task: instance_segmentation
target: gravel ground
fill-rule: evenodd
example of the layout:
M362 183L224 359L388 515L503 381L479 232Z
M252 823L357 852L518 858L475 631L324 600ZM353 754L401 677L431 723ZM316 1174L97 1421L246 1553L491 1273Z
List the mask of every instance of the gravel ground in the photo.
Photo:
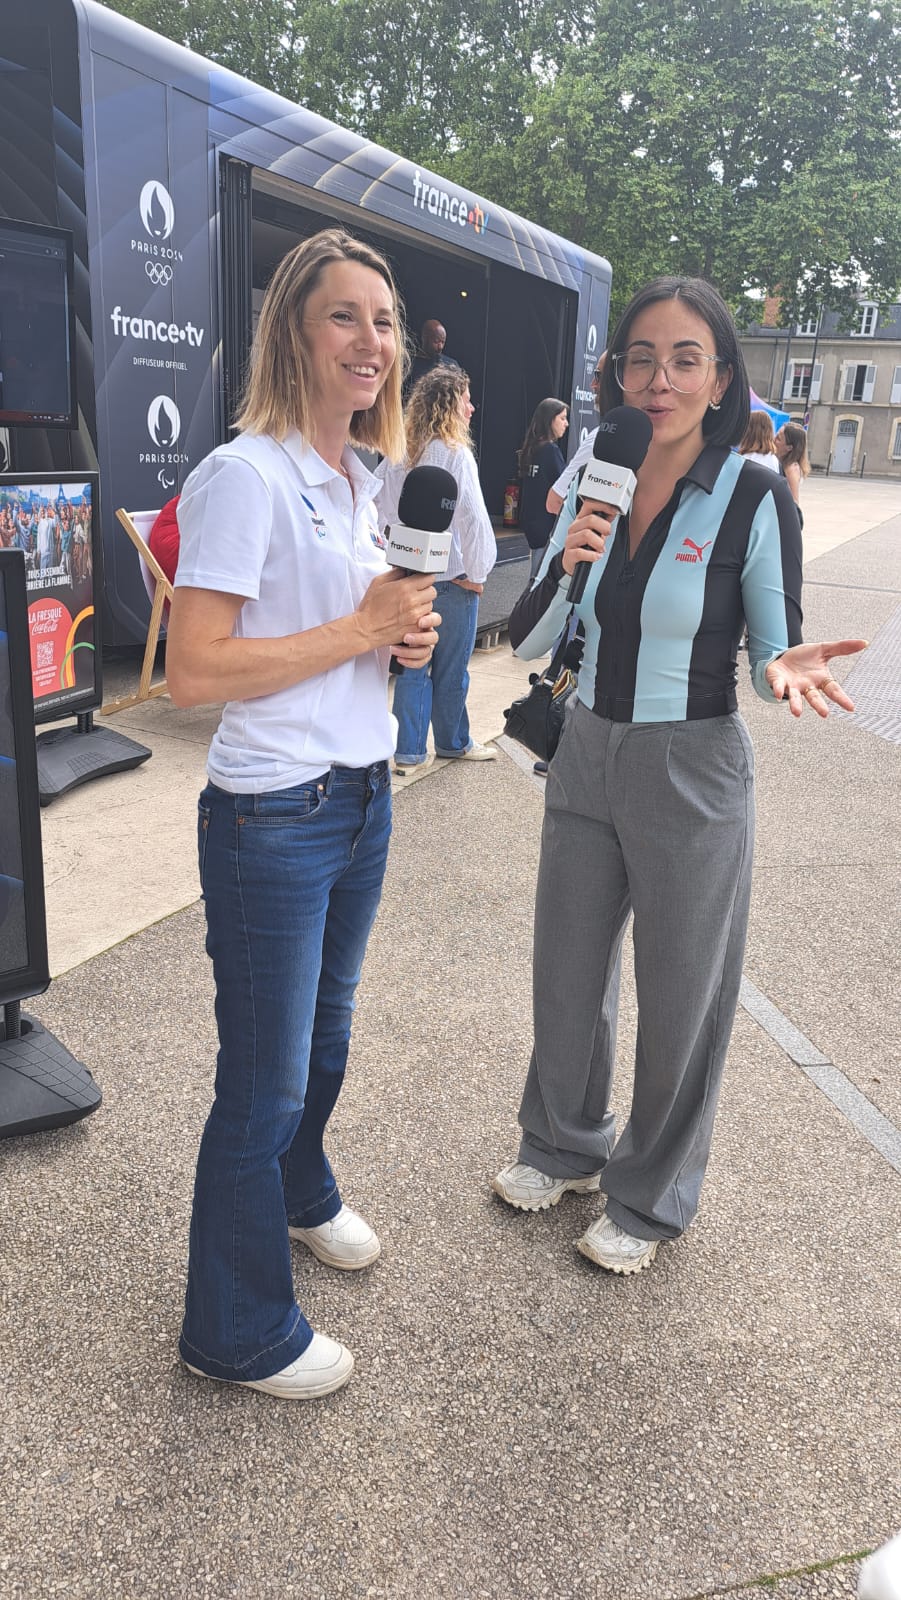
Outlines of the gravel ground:
M377 1225L384 1253L372 1270L344 1278L296 1250L297 1295L316 1326L352 1345L358 1368L346 1391L303 1407L191 1378L176 1358L193 1166L211 1089L215 1042L201 908L183 910L68 973L30 1007L95 1074L105 1093L101 1110L75 1128L0 1144L3 1203L0 1267L4 1402L0 1431L0 1595L1 1599L252 1600L723 1600L736 1594L804 1600L854 1596L857 1554L900 1528L901 1312L900 1177L744 1011L737 1017L701 1213L693 1229L638 1279L610 1280L577 1255L572 1244L598 1209L597 1197L568 1197L546 1216L513 1214L490 1194L490 1175L516 1153L516 1110L530 1043L530 929L542 797L531 778L505 757L487 766L449 766L399 796L388 884L365 968L347 1083L331 1127L331 1152L345 1195ZM892 1047L901 942L887 936L888 886L897 869L897 750L842 724L789 740L754 724L761 760L758 871L747 965L749 977L892 1117L897 1103ZM616 1109L626 1115L636 1007L628 975L622 1001ZM766 1584L766 1574L802 1571L826 1560L843 1564ZM856 605L868 577L855 541ZM811 601L828 620L833 591Z

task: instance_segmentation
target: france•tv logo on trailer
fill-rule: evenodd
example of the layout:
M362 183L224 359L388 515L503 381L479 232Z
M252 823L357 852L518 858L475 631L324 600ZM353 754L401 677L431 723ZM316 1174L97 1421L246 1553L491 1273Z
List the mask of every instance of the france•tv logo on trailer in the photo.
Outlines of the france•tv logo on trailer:
M413 206L427 211L430 215L445 219L463 228L469 224L480 237L486 232L490 215L483 211L478 202L470 203L466 198L435 184L422 181L419 168L415 168L413 182Z

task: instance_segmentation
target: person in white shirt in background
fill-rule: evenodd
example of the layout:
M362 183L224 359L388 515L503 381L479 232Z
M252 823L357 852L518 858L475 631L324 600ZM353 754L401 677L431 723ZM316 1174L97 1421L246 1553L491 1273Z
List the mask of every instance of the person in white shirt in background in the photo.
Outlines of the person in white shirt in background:
M427 664L436 641L433 582L388 568L373 500L380 486L348 442L398 456L403 448L399 310L390 268L373 249L335 228L299 244L277 266L263 303L237 437L203 460L184 484L178 508L181 543L168 633L167 680L176 705L226 702L211 748L198 819L200 873L215 982L219 1049L214 1101L200 1145L191 1224L186 1307L179 1354L191 1372L294 1400L328 1394L347 1382L354 1365L350 1350L313 1330L295 1300L290 1247L293 1238L329 1266L352 1271L374 1262L381 1246L371 1226L343 1203L322 1140L345 1074L355 990L381 891L391 826L390 760L396 740L386 694L390 654L412 670Z
M460 368L435 367L421 378L412 389L405 412L407 452L402 466L382 462L376 471L385 484L378 508L383 529L397 521L399 499L406 473L423 464L448 470L458 483L458 499L451 525L452 544L446 574L436 582L437 606L443 622L430 664L413 671L408 668L396 678L393 707L399 726L394 769L401 775L428 760L427 741L431 722L437 757L481 762L496 758L496 748L479 744L471 738L466 699L469 682L468 663L475 645L479 597L496 560L497 548L492 522L482 494L468 427L473 411L467 374Z
M42 508L36 527L36 539L37 565L41 571L51 570L57 563L58 522L51 506L48 504Z
M775 435L772 421L767 411L752 411L744 434L737 448L738 453L776 473L780 473L780 464L775 442Z
M556 518L562 509L572 481L592 457L594 442L598 431L595 427L580 444L564 470L548 491L546 501L546 510ZM590 388L597 408L600 384L606 358L605 350L598 359L595 370L590 381Z

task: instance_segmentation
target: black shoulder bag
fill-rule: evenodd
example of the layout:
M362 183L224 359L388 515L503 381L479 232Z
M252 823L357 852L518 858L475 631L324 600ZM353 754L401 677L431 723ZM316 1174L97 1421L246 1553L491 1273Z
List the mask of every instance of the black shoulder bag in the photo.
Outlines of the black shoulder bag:
M504 733L521 744L540 760L549 762L555 753L562 730L566 705L575 689L577 680L576 674L582 641L567 638L569 618L562 638L547 668L541 674L531 673L529 693L515 701L504 713L506 719Z

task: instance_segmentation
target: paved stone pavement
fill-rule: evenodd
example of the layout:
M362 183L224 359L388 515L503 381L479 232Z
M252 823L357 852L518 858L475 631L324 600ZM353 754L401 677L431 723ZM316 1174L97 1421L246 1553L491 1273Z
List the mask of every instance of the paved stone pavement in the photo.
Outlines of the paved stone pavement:
M530 928L542 800L539 783L507 749L489 766L443 766L399 794L387 888L365 968L348 1081L333 1122L332 1151L345 1192L379 1227L384 1255L371 1271L345 1279L296 1250L297 1291L316 1325L353 1345L358 1369L345 1392L300 1408L191 1378L176 1359L192 1167L209 1098L215 1039L200 906L179 903L67 969L30 1008L91 1067L105 1091L102 1109L75 1128L0 1145L4 1202L0 1252L0 1342L4 1355L4 1406L0 1432L0 1595L4 1600L288 1596L303 1600L711 1600L769 1594L781 1600L853 1597L859 1556L900 1527L901 1312L900 1171L847 1109L864 1101L900 1139L898 746L847 718L793 723L741 690L758 757L759 838L746 981L769 1008L739 1010L700 1218L640 1279L608 1280L572 1249L598 1200L571 1196L547 1216L513 1214L490 1195L490 1174L516 1150L515 1112L529 1048ZM878 635L901 603L901 518L880 523L808 564L807 636ZM102 815L118 830L118 877L130 880L129 835L164 838L172 810L185 804L200 724L160 703L161 751L176 746L162 817L142 803L141 771L81 791L58 803L73 829L73 877ZM622 1002L616 1108L626 1114L636 1006L628 978ZM838 1104L796 1060L813 1052L849 1091Z

